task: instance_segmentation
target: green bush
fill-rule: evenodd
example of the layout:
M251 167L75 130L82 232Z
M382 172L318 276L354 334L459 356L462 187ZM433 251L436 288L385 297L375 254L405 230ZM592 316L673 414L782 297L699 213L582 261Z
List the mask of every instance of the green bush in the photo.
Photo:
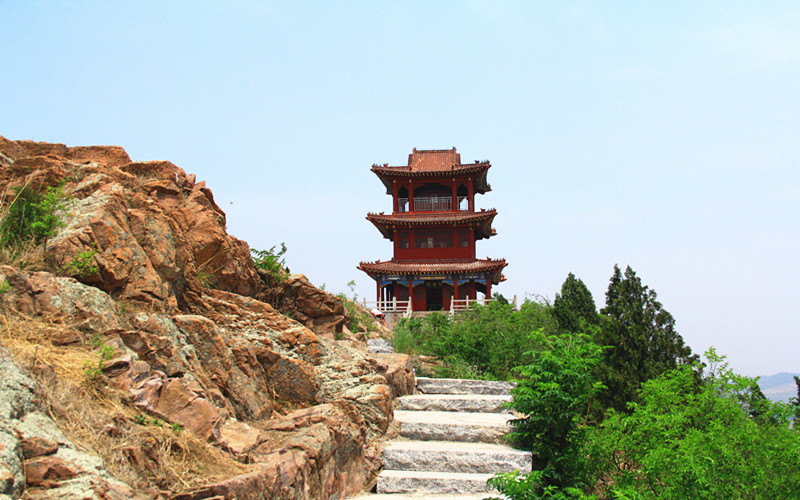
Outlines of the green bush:
M494 301L485 306L476 305L473 309L458 313L453 317L437 312L421 318L404 319L395 329L393 343L395 350L411 354L421 354L435 356L446 363L437 375L444 376L469 375L469 378L481 378L503 380L511 378L513 368L527 363L528 357L524 354L537 346L529 337L530 332L540 329L549 334L557 333L557 326L548 305L527 300L518 311L514 311L512 305L502 301Z
M620 498L664 498L668 499L703 498L796 498L800 487L800 435L788 427L792 410L790 405L753 397L756 380L733 374L721 357L712 350L705 354L715 366L698 389L694 369L686 364L644 383L639 394L639 402L630 403L630 415L612 412L603 423L589 434L586 451L595 467L600 489Z
M603 349L592 341L590 335L582 334L545 335L540 329L530 335L532 343L542 347L527 353L531 360L530 364L516 368L517 387L512 390L513 401L508 405L525 416L511 421L515 429L509 437L515 442L534 453L537 470L529 477L502 476L493 481L500 491L514 498L527 498L512 495L523 484L529 485L536 495L554 494L566 488L585 487L588 481L585 473L586 465L582 452L586 422L590 400L602 387L594 373L594 367L601 362Z
M287 250L285 243L281 243L281 249L276 251L274 246L267 250L250 249L254 266L266 272L275 282L280 283L286 280L290 273L285 264L285 254Z
M21 188L16 189L15 197L6 208L0 226L0 245L6 247L31 241L37 244L42 243L46 244L46 240L54 235L63 222L56 212L65 207L65 200L61 187L49 187L44 190L37 190L26 184Z

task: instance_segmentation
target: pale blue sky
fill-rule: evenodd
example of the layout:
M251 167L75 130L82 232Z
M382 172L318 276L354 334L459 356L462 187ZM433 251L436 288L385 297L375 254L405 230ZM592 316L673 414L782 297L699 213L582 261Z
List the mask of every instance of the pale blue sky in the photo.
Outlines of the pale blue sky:
M464 162L491 159L489 181L495 190L480 198L477 206L498 209L496 237L478 244L478 255L507 258L506 281L495 289L508 297L538 294L552 299L569 271L586 281L600 307L614 263L632 266L677 320L678 329L696 352L715 345L739 372L751 375L800 370L798 333L800 216L800 3L794 2L149 2L0 0L0 136L76 145L121 144L135 160L168 159L208 183L227 215L229 232L261 249L286 241L290 268L337 292L355 278L359 294L374 298L374 282L355 268L360 260L389 259L392 247L364 217L368 211L391 211L390 199L369 169L372 163L404 164L412 148L436 149L457 147Z

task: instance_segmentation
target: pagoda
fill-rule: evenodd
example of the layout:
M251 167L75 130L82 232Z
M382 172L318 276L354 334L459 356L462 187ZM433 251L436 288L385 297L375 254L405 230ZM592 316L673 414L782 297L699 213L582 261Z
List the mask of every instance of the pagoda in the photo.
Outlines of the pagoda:
M389 309L398 302L409 303L413 311L451 310L454 298L460 303L468 303L467 299L476 300L478 291L490 299L492 285L504 280L501 272L506 265L505 259L476 259L476 241L497 234L491 226L497 210L475 210L475 195L489 192L492 188L487 182L487 173L491 165L489 161L476 161L471 164L463 164L455 148L444 150L414 150L408 157L408 166L373 165L371 169L380 179L393 201L392 213L369 213L366 218L376 226L383 236L393 242L393 257L390 261L361 262L358 267L376 281L378 309Z

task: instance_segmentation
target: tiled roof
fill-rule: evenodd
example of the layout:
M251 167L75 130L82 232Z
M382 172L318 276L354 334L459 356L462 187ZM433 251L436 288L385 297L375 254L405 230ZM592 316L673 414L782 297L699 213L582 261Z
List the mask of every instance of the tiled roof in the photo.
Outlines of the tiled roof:
M369 213L366 218L373 223L385 238L393 241L393 232L395 228L419 227L428 226L461 226L466 225L475 227L475 235L477 239L489 238L497 233L491 226L493 220L497 213L495 209L478 212L438 212L416 213L390 214L391 215Z
M449 165L445 168L437 169L430 168L424 169L413 169L408 166L403 166L373 165L371 170L380 176L402 176L407 177L434 176L446 174L466 174L480 172L486 170L492 165L487 161L470 164L455 164Z
M390 224L416 226L417 225L430 225L459 224L489 220L493 219L498 212L494 209L491 209L478 212L458 211L460 212L429 212L425 213L413 212L409 212L398 214L381 214L369 213L366 218L375 224Z
M399 261L393 259L385 262L361 262L357 268L369 274L376 273L399 274L444 273L465 272L488 272L499 273L507 264L505 259L443 260L405 260Z
M392 194L392 186L393 180L408 178L416 178L421 177L433 181L436 177L460 175L469 175L472 179L475 192L482 194L492 190L487 181L488 170L491 166L490 161L476 161L470 164L462 164L460 154L456 152L456 148L445 150L419 150L415 148L409 156L408 166L394 166L373 164L371 169L380 179L385 186L388 194Z
M408 164L409 169L413 171L433 171L450 170L453 165L460 165L460 154L456 152L455 147L450 150L418 150L414 148L413 153L409 155Z

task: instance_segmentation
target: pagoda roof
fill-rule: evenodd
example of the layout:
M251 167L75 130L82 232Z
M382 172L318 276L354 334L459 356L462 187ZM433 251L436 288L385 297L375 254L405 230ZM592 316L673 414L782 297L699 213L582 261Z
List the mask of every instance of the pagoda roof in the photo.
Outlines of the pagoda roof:
M492 222L497 213L495 208L478 212L461 211L455 212L408 212L397 214L378 214L370 213L365 217L376 226L386 239L393 240L393 229L397 227L445 226L476 226L477 230L476 235L477 239L489 238L497 233L491 226Z
M488 259L434 260L392 260L384 262L379 261L373 262L361 262L357 268L370 275L377 274L431 274L488 272L493 274L492 281L496 284L505 279L500 272L507 266L506 259Z
M371 169L381 180L387 188L387 194L392 194L392 181L398 177L404 178L415 177L435 177L474 174L473 183L475 191L482 194L491 190L491 186L487 183L486 174L491 165L489 161L476 161L471 164L461 164L460 154L456 152L456 148L445 150L419 150L415 148L409 157L407 166L373 165Z

